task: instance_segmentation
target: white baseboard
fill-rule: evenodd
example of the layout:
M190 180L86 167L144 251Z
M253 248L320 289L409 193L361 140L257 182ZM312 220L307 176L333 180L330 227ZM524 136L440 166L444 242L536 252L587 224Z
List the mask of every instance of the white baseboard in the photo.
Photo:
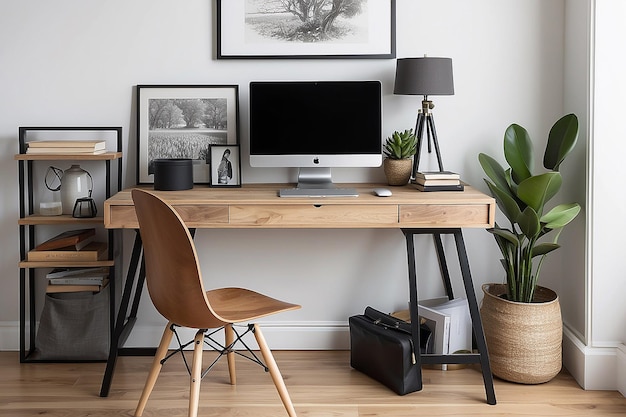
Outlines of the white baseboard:
M626 344L620 344L617 349L617 360L618 364L617 369L617 389L622 395L626 397Z
M0 351L19 351L19 322L0 322Z
M587 346L570 330L564 327L563 348L563 362L564 366L576 380L581 387L586 390L617 390L626 396L626 346L622 344L614 346L600 347L593 347Z
M261 328L269 346L274 350L346 350L350 348L348 322L310 322L259 322ZM162 335L165 324L155 324L153 325L136 325L132 330L124 346L128 348L139 347L156 347ZM0 322L0 351L19 351L19 322ZM184 328L180 333L183 340L193 340L193 331ZM249 335L243 339L253 349L257 348L253 335ZM245 331L245 326L237 328L240 333ZM222 342L221 335L216 335L216 340Z
M346 350L350 348L348 323L342 322L260 322L260 326L264 336L272 350ZM164 325L143 325L134 327L124 346L128 348L137 347L157 347L164 329ZM193 331L185 328L178 332L183 340L193 340ZM249 334L244 339L245 343L252 349L257 349L253 335ZM215 339L222 343L223 339L221 333L215 335ZM245 332L245 326L235 328L240 333ZM173 341L172 348L176 347L177 342Z

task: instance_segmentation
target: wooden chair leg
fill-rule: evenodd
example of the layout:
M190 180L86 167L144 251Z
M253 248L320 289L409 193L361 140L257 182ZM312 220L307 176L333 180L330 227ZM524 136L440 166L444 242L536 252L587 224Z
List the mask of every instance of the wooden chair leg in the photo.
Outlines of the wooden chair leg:
M166 357L171 340L173 336L173 332L171 328L172 324L170 321L166 326L154 357L152 366L147 378L138 404L134 415L137 417L142 416L144 410L162 367L161 361Z
M198 330L194 339L194 349L191 372L190 379L190 385L189 408L188 417L197 417L201 382L202 364L202 359L204 340L204 330Z
M227 353L227 359L231 385L235 385L236 383L235 355L234 351ZM235 340L234 336L234 332L231 323L225 325L224 329L225 331L225 345L230 346Z
M272 379L287 412L290 417L297 417L295 410L292 403L288 392L281 374L273 356L266 342L258 324L254 324L254 334L264 359L271 375Z

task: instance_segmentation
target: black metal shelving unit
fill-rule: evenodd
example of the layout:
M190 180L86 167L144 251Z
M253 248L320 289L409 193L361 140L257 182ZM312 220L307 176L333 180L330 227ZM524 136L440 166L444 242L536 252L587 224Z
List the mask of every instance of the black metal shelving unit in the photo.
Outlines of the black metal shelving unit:
M27 253L35 247L37 228L43 226L93 227L104 226L104 220L102 216L90 218L75 218L70 215L44 216L36 213L34 191L34 165L40 161L46 163L57 161L102 161L105 165L105 192L106 198L121 190L122 182L122 127L80 126L55 126L53 127L19 127L19 154L14 156L18 163L19 198L20 216L19 220L20 258L19 266L20 278L20 362L54 362L58 360L46 360L38 359L36 354L37 348L35 344L37 327L35 272L37 268L71 267L76 266L94 266L109 267L109 319L110 341L113 335L116 313L116 284L120 283L121 269L121 247L122 239L120 231L111 230L107 231L108 243L108 260L78 263L62 261L50 262L35 262L27 260ZM29 141L29 134L35 135L39 138L47 132L82 132L107 132L110 137L115 137L115 151L108 151L102 154L80 156L68 154L27 154L27 145ZM85 360L64 360L57 361L70 362L79 362Z

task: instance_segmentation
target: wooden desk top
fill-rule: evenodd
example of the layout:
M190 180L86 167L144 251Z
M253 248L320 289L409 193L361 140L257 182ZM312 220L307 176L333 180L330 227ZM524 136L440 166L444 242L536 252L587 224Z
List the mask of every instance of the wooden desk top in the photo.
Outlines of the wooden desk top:
M156 194L174 206L189 227L198 228L457 228L493 228L495 215L495 200L469 186L462 192L419 192L414 186L388 187L394 194L389 197L376 197L371 190L382 185L370 184L341 184L337 186L357 188L359 197L291 198L280 198L277 193L280 188L289 188L284 184L247 184L240 188L213 188L206 186L197 186L190 190L178 191L155 191ZM138 228L129 188L120 192L105 201L104 208L104 222L106 228ZM151 191L153 186L137 186Z

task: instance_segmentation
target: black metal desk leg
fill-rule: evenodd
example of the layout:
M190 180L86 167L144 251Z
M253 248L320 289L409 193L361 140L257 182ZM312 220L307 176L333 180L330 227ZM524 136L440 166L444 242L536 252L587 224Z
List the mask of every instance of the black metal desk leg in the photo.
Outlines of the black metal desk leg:
M441 237L441 234L437 233L433 233L433 237L437 254L439 264L441 272L443 282L445 290L449 300L453 300L454 298L453 289L451 283L450 276L445 256L445 254Z
M496 405L496 398L493 384L493 380L485 337L479 310L471 276L468 259L461 230L454 231L454 233L459 261L470 313L472 324L477 346L480 356L480 361L487 399L487 404Z
M415 260L414 238L412 233L405 233L408 260L409 296L409 308L411 323L411 331L414 349L416 350L415 355L419 381L418 386L418 391L423 389L421 364L419 320L418 305L417 281Z
M105 372L101 388L100 395L102 397L108 396L117 359L119 352L120 345L123 341L121 336L127 324L126 319L129 304L137 273L137 268L141 259L142 249L141 238L137 230L129 267L127 274L114 331L112 333L112 339L110 342L110 349Z

